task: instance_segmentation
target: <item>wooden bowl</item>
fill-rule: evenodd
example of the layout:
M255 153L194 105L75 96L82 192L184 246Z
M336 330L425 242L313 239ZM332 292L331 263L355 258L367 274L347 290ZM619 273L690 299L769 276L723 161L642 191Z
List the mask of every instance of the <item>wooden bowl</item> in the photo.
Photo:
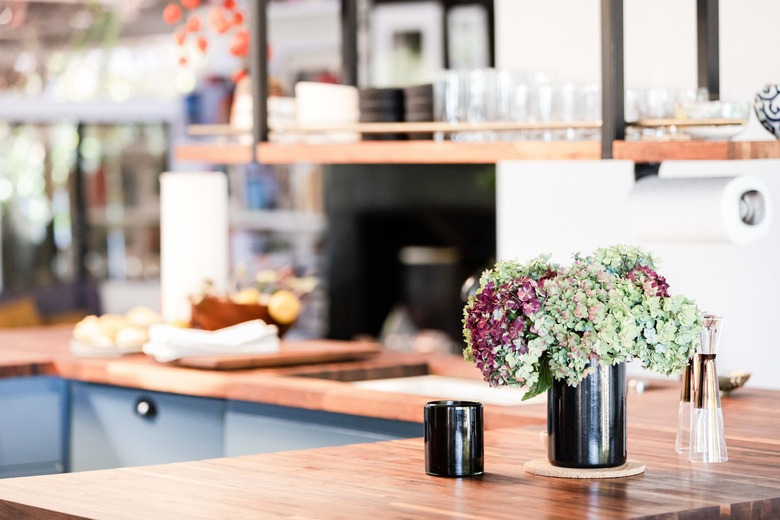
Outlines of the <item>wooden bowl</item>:
M269 324L277 325L279 332L281 338L293 324L281 324L272 319L268 312L267 306L259 304L246 304L236 303L228 299L214 296L206 296L196 302L191 301L191 327L206 330L216 330L250 320L260 319Z

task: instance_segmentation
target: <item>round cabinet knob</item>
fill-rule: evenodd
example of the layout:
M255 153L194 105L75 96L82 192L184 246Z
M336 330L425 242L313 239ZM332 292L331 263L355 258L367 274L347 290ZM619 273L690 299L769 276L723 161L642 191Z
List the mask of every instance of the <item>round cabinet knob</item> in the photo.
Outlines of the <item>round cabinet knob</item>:
M135 408L136 414L141 417L149 419L154 418L157 414L157 407L155 403L151 398L147 397L139 397L135 404Z

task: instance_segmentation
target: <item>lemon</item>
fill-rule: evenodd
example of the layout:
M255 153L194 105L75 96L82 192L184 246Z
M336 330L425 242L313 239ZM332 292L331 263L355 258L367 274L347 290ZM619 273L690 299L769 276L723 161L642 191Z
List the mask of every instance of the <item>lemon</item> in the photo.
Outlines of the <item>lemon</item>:
M294 294L287 290L278 290L270 298L268 302L268 311L271 318L280 324L289 324L295 321L300 314L301 306L300 299Z
M252 287L244 289L233 295L231 299L232 299L234 303L243 304L257 304L260 294L258 290Z

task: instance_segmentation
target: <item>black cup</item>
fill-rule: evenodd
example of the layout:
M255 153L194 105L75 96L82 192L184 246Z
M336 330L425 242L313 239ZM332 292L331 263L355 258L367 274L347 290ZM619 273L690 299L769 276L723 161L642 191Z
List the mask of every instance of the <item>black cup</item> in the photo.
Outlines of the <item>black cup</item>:
M425 406L424 420L425 467L428 475L447 477L464 477L480 475L484 472L483 413L483 405L478 402L445 400L428 402Z

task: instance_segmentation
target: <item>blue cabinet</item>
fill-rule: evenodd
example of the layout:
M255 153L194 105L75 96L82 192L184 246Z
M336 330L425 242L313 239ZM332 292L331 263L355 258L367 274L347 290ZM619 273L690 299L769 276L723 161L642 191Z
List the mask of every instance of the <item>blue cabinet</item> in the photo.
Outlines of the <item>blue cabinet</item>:
M239 401L228 401L225 416L225 456L234 456L361 443L404 438L419 437L423 436L423 426L419 423L398 421L277 406Z
M0 477L25 476L65 472L66 465L67 427L67 388L64 381L56 377L40 376L0 379Z
M223 455L224 419L225 404L224 400L147 391L71 381L70 386L71 436L70 449L70 470L75 471L167 463L218 457Z
M423 436L422 424L247 402L181 395L65 380L56 377L35 376L0 379L0 478L5 477L159 464L211 458L314 448Z

